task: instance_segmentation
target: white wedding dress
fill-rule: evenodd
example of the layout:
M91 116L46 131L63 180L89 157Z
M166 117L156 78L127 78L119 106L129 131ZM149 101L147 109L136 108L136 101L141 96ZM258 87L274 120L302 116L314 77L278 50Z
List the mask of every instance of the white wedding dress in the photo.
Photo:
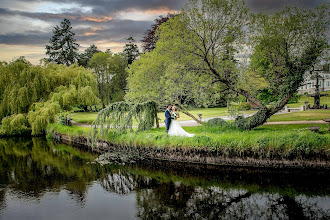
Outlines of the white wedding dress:
M191 137L195 136L195 134L191 134L185 131L180 125L177 120L173 119L172 118L168 132L169 135L174 136L176 136Z

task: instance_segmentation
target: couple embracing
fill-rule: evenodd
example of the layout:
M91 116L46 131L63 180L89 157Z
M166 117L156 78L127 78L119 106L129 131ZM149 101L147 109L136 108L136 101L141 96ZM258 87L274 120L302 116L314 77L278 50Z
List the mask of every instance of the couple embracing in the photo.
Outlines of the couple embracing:
M167 108L165 112L165 117L166 133L167 133L172 136L179 136L192 137L196 134L191 134L185 131L180 125L177 120L177 118L181 117L179 115L178 108L175 106L172 107L172 111L171 109L171 105L167 105Z

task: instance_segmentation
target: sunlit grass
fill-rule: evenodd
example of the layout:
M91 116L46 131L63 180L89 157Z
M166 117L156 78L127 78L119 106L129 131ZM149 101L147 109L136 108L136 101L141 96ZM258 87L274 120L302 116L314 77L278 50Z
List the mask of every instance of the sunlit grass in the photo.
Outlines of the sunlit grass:
M188 109L189 113L193 114L196 118L198 118L197 114L202 114L202 118L209 118L214 117L227 116L231 114L227 112L227 108L197 108L195 109ZM86 123L91 124L96 118L98 114L98 113L94 112L90 113L89 112L83 113L85 112L81 112L77 113L74 113L69 116L75 121L79 123ZM183 113L180 113L180 119L178 120L182 121L193 120L192 118L188 116ZM158 114L158 118L160 118L160 123L164 122L165 118L165 116L164 112L159 112ZM245 111L241 113L252 113L257 111ZM134 120L133 124L137 126L137 124Z
M311 107L314 103L314 98L312 97L308 97L305 95L301 95L298 101L298 103L294 103L286 105L290 108L294 108L299 107L305 104L303 103L306 101L308 101ZM321 105L327 105L330 109L330 91L326 91L328 92L321 92L321 94L326 94L329 96L322 96L320 100Z
M272 122L279 121L302 121L321 120L326 118L330 118L330 109L328 110L311 110L305 111L293 112L285 114L279 114L271 116L270 120L268 121L274 121Z

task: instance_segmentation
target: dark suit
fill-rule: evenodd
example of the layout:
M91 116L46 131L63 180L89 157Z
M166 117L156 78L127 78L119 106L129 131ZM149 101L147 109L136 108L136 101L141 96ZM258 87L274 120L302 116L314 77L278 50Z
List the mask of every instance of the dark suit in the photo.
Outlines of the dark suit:
M171 115L169 110L167 109L166 108L165 114L165 118L166 132L167 133L169 129L171 121Z

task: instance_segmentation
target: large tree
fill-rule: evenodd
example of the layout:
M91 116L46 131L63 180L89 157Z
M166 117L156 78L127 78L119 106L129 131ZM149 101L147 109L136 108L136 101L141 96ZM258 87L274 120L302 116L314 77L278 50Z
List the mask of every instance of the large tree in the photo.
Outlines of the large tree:
M74 37L75 33L72 30L71 24L69 20L65 19L61 22L60 26L55 26L53 30L53 35L49 42L50 45L46 45L46 55L49 55L48 61L53 62L59 64L64 64L68 66L69 66L78 61L78 50L79 44L76 43L76 39Z
M160 26L159 39L156 47L184 63L190 62L186 67L202 72L212 79L214 83L222 84L232 91L246 97L248 101L259 107L258 113L251 117L240 121L239 126L244 129L250 129L263 124L271 116L284 107L304 80L303 76L305 72L311 68L323 51L328 49L327 34L329 23L329 6L324 6L311 10L288 8L270 13L250 16L243 0L192 0L179 15ZM278 101L269 107L257 98L258 92L249 90L243 80L251 69L256 77L265 80L269 88L277 91ZM232 59L240 54L244 45L248 45L246 39L252 45L251 68L248 72Z

